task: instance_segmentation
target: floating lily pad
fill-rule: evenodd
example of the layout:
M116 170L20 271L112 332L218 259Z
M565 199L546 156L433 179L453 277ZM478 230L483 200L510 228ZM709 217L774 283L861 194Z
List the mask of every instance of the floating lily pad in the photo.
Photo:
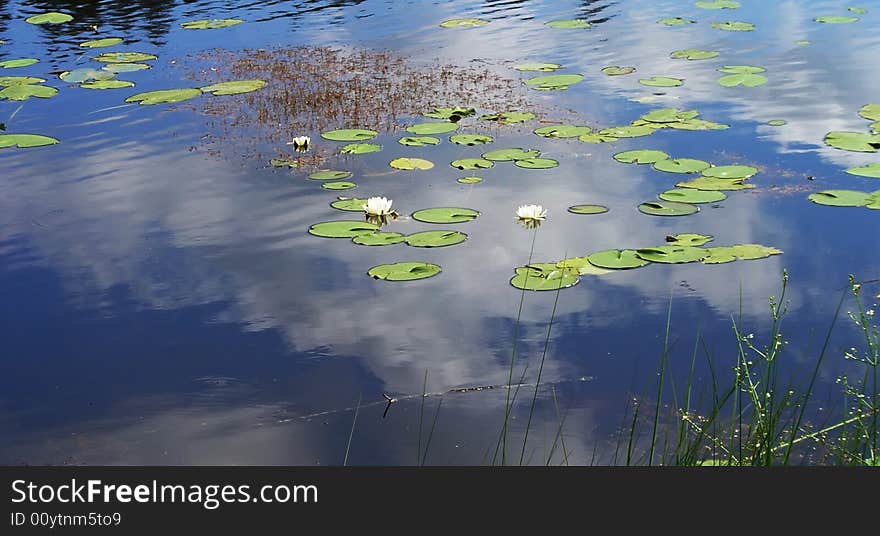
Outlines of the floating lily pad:
M608 207L600 205L588 204L584 204L580 205L576 205L568 207L568 212L575 214L588 215L592 215L605 213L609 211Z
M558 160L543 158L526 158L528 159L515 160L514 165L521 168L530 169L548 169L557 167L559 164Z
M539 128L533 131L536 135L548 138L569 138L576 137L593 132L590 126L567 125L552 125Z
M95 80L97 81L85 82L80 85L80 88L101 90L118 89L132 87L135 85L133 82L121 80Z
M767 121L767 125L772 126L783 126L787 124L787 121L779 119L775 119L777 120L773 120Z
M729 125L721 124L705 120L695 118L689 120L670 123L665 123L664 126L670 128L681 130L690 130L694 131L705 130L722 130L730 128Z
M48 12L29 17L25 19L25 22L36 25L49 24L59 24L71 21L75 18L67 13L53 12Z
M671 264L687 263L700 261L707 257L708 253L705 249L696 247L672 245L670 246L659 246L648 248L644 248L636 250L636 255L640 258L649 262Z
M363 207L368 201L367 199L353 198L340 198L330 204L331 207L338 210L354 212L365 212Z
M494 162L480 158L467 158L465 159L459 159L451 162L451 166L461 170L487 169L494 166Z
M348 181L335 181L333 182L326 182L320 185L322 188L335 191L352 189L356 187L356 183Z
M658 76L654 76L646 79L640 79L639 83L646 86L659 87L675 87L683 85L683 79L671 77Z
M537 90L562 90L566 89L570 86L580 82L584 79L584 76L579 74L561 74L559 75L550 75L533 77L525 81L525 84Z
M718 79L717 83L724 87L735 87L739 86L750 87L756 87L764 84L769 80L765 76L758 74L744 74L732 74L724 76Z
M8 148L12 147L27 148L39 147L57 144L60 141L54 138L42 135L26 134L0 134L0 148Z
M286 167L295 168L299 167L299 162L294 160L282 159L271 159L269 163L274 167Z
M420 222L441 224L450 223L461 223L470 221L481 215L478 211L466 208L450 207L439 207L419 210L412 214L412 218Z
M320 170L310 174L308 178L312 180L318 180L322 181L331 180L336 180L336 181L348 178L353 174L349 171L333 170Z
M88 68L80 68L60 73L59 78L64 81L69 83L76 84L90 81L101 80L108 80L113 78L116 76L114 73L103 70L99 70Z
M46 80L41 78L25 76L7 76L3 77L0 77L0 86L25 85L34 84L38 84L46 82Z
M580 281L575 269L557 268L554 264L546 264L535 264L524 267L520 267L516 269L516 275L510 280L510 284L516 288L523 290L542 291L553 291L574 286Z
M203 19L201 20L197 20L181 22L180 26L185 29L194 29L199 30L224 28L234 26L246 22L241 19Z
M591 23L583 19L565 19L563 20L557 20L546 22L545 25L553 28L564 29L572 29L587 28L591 26Z
M812 43L808 40L799 40L794 43L800 46L807 46L811 44Z
M456 122L465 117L473 115L477 112L472 108L466 108L456 107L454 108L435 108L433 111L422 114L426 117L446 120Z
M520 148L508 148L506 149L500 149L486 152L481 155L483 159L494 161L512 161L535 158L540 157L541 151L534 149L527 150Z
M820 16L813 19L816 22L824 23L829 24L840 24L857 22L859 19L858 17L844 16Z
M696 21L694 20L685 19L681 17L671 17L669 18L664 18L657 21L657 23L667 26L682 26L696 23Z
M618 153L612 156L616 161L628 164L632 163L641 164L652 164L661 160L665 160L669 158L668 154L662 151L656 150L631 150Z
M131 72L150 69L150 65L142 63L109 63L102 67L102 70L112 73L120 73Z
M597 133L588 133L578 137L579 140L586 143L598 143L613 142L618 140L618 138L609 135L605 135Z
M627 75L632 73L636 71L636 68L631 66L607 66L603 68L602 67L601 72L609 76L616 76Z
M556 70L562 67L562 65L553 63L524 63L524 64L515 65L514 69L521 71L551 72Z
M770 256L783 253L782 250L758 244L742 244L740 245L705 248L708 254L702 261L705 264L720 264L730 262L737 260L752 260L766 258Z
M377 265L369 270L367 274L376 279L380 279L388 281L408 281L424 279L434 276L441 272L441 267L435 264L420 262L398 262L400 263Z
M429 136L407 136L399 139L398 142L403 145L408 146L420 147L425 146L437 145L442 141L438 138Z
M808 195L808 199L813 202L822 205L840 207L860 207L865 206L873 200L871 193L851 190L827 190Z
M509 111L493 114L484 114L478 119L483 120L498 121L507 124L526 122L535 118L535 114L528 112L523 112Z
M30 66L35 64L39 62L39 60L35 58L21 58L19 59L14 59L10 60L0 61L0 68L17 68Z
M458 18L446 20L439 25L445 28L459 27L466 28L483 26L489 23L489 21L476 18Z
M397 244L405 241L406 237L402 234L394 232L380 232L382 231L368 234L361 234L352 238L352 242L356 244L370 246L381 246Z
M874 178L880 178L880 162L866 165L867 166L849 168L844 172L851 174L859 176Z
M196 88L185 88L181 89L161 90L136 94L125 99L125 102L137 102L142 105L152 105L185 101L202 95L201 89Z
M105 63L136 63L158 59L156 55L138 52L106 52L94 58L97 61Z
M24 101L32 97L43 98L50 98L54 96L58 93L57 89L52 87L34 84L17 84L6 87L0 91L0 100L7 99L17 101Z
M709 51L698 49L683 49L671 53L670 57L674 59L685 59L693 61L709 59L714 58L720 55L720 53L716 51Z
M684 111L674 108L664 108L653 110L641 116L641 119L649 123L657 123L661 124L681 122L690 120L695 118L700 114L695 110L690 110Z
M682 189L676 188L661 193L657 196L662 200L667 201L694 204L722 202L727 196L723 193L719 191L691 189L686 188Z
M702 171L702 176L726 179L744 179L754 176L758 171L758 169L750 166L736 165L726 165L724 166L713 166Z
M206 93L210 93L215 96L234 95L252 92L261 89L268 84L262 80L238 80L234 81L223 82L203 87L200 90Z
M446 247L464 242L467 238L467 234L457 231L425 231L406 236L405 240L408 245L415 247Z
M378 144L366 143L351 143L353 144L348 144L340 148L340 154L367 154L381 151L382 146Z
M583 256L581 257L572 257L558 262L553 266L556 268L576 270L578 275L602 275L614 272L613 271L597 267L590 263L587 256Z
M680 246L699 247L713 240L713 236L694 233L682 233L684 234L668 235L665 239L668 245L675 246Z
M825 136L824 141L829 146L839 149L858 152L877 152L880 148L880 135L858 132L832 131Z
M321 237L332 238L352 238L356 236L372 233L379 230L379 226L365 221L351 221L343 220L341 221L333 221L318 223L311 226L308 231L312 235Z
M393 168L401 170L427 170L434 167L433 163L425 159L403 157L392 160L389 165Z
M617 138L631 138L645 136L653 134L656 129L648 126L630 126L612 127L604 129L598 132L599 135Z
M406 128L407 131L418 135L425 135L442 134L452 132L458 129L459 124L451 122L433 122L429 123L421 123L412 125Z
M847 10L853 13L858 14L867 14L868 10L863 8L857 7L848 7Z
M872 124L868 127L872 130L872 133L876 134L880 134L880 121L877 121Z
M455 144L471 146L486 144L494 141L494 137L487 135L481 135L460 134L456 135L450 136L449 140Z
M369 140L374 138L378 135L377 131L365 129L338 129L321 133L322 138L333 141L350 142L356 142Z
M598 267L612 270L631 269L646 266L649 262L637 256L635 250L622 250L612 249L593 253L587 256L587 258L591 264Z
M80 47L89 48L102 48L114 46L118 45L123 43L123 38L114 37L112 38L107 38L91 40L80 43Z
M859 115L864 118L873 121L880 121L880 104L865 104L859 111Z
M700 210L698 206L687 203L676 202L659 200L660 201L649 201L643 203L638 206L638 210L645 214L657 216L685 216L693 214Z
M741 5L738 1L730 0L715 0L713 1L699 1L695 2L695 6L705 9L738 9Z
M475 184L479 183L483 181L483 179L479 177L474 177L468 176L470 177L462 177L457 179L457 182L463 184Z
M676 183L676 187L683 188L707 191L735 191L755 188L754 185L745 183L743 179L722 179L702 176L697 178Z
M711 27L722 30L729 31L752 31L755 29L755 25L753 23L740 21L728 21L724 22L711 23Z
M698 173L710 167L711 163L700 160L684 158L674 159L659 160L653 164L654 169L665 172L676 173Z

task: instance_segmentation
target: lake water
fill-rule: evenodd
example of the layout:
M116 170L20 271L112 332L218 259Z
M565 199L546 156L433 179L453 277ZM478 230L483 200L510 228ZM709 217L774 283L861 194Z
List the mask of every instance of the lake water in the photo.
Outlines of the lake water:
M680 390L699 333L719 375L728 375L737 358L732 319L759 342L769 336L769 296L779 296L783 268L790 274L780 377L795 382L809 374L850 273L862 281L880 278L880 211L822 206L808 201L808 194L828 189L879 190L880 180L844 173L845 169L880 162L876 153L843 151L822 143L828 131L868 131L858 109L879 100L880 6L870 1L854 24L821 24L812 19L824 15L850 15L847 1L743 1L739 10L702 10L689 1L269 1L243 0L47 2L14 0L0 2L0 60L37 57L39 64L0 70L0 76L38 76L60 92L50 99L0 100L0 118L9 133L45 134L61 141L56 146L0 149L0 461L7 464L342 464L383 464L492 464L505 411L511 354L516 334L515 380L523 379L512 414L508 457L518 462L550 319L554 318L523 463L564 463L558 431L570 464L611 463L624 414L632 401L653 398L671 298L670 376ZM275 102L262 117L252 111L280 83L247 95L203 96L182 103L141 106L123 102L134 93L203 85L258 49L277 51L295 47L297 63L321 62L319 50L389 51L427 79L445 64L453 73L513 83L503 93L538 118L515 126L464 118L458 133L491 133L495 143L472 147L443 142L428 148L397 144L406 125L430 120L402 112L376 126L381 152L338 156L342 143L324 140L315 126L350 127L339 117L292 129ZM720 264L660 264L581 277L578 285L555 292L526 292L517 324L522 293L509 284L515 268L528 262L533 232L516 224L515 208L528 202L543 205L549 215L536 234L533 261L548 262L604 250L663 245L667 234L712 234L712 245L761 244L781 249L782 255ZM757 167L753 189L737 191L687 217L642 215L635 207L690 177L617 162L611 156L628 149L657 149L675 157ZM387 225L390 231L459 230L469 239L453 247L367 246L307 234L312 223L363 217L328 206L338 196L388 196L403 217ZM535 136L533 128L567 122L602 128L628 124L651 110L672 106L731 128L705 131L662 129L648 136L597 144ZM100 65L92 57L117 50L154 54L150 69L118 75L136 87L92 91L58 79L57 72ZM333 192L306 178L311 169L273 168L269 158L300 156L284 143L296 134L308 135L322 167L351 171L357 189ZM859 342L856 327L844 315L835 331L816 388L820 400L839 400L838 376L857 369L842 353ZM489 170L459 171L448 162L505 147L535 148L561 165L538 171L499 161ZM523 62L553 62L586 78L564 91L533 91L519 82L540 74L512 68ZM410 283L375 280L366 273L377 264L419 260L443 266L440 275ZM409 214L428 207L469 207L481 213L474 221L443 226L414 221ZM721 87L722 65L761 66L768 83L757 87ZM399 157L422 157L436 164L428 171L394 171L387 162ZM181 21L238 18L246 23L212 30L184 30ZM75 20L57 25L27 25L24 18L50 10L72 14ZM696 61L669 58L672 51L690 48L718 51L719 57ZM712 372L700 353L693 384L705 396ZM126 42L109 49L83 49L83 40L119 36ZM755 31L733 32L712 28L712 21L752 21ZM440 22L466 16L490 21L474 28L442 28ZM653 75L683 79L681 87L649 87L638 82ZM606 214L578 216L565 209L583 203L605 205ZM588 29L551 28L545 22L581 18L593 23ZM609 77L600 69L612 65L637 67L633 74ZM316 108L292 86L289 105ZM655 21L678 15L696 23L670 27ZM474 102L432 102L430 106L472 106L487 94L473 94ZM878 285L866 283L866 305L877 303ZM813 404L810 418L824 423L823 404ZM478 174L481 184L460 184L455 179ZM399 399L388 409L383 394Z

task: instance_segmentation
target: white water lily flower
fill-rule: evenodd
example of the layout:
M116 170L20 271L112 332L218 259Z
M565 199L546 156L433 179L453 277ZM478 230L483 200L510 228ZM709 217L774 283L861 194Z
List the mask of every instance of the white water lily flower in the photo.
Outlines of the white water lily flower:
M517 217L521 220L543 221L546 217L547 211L540 205L535 205L523 205L519 207L516 212Z
M370 197L365 204L361 205L368 216L385 216L393 214L392 206L393 200L382 197Z
M292 141L287 143L289 145L293 145L295 150L304 150L308 149L310 142L310 138L307 136L300 136L292 139Z

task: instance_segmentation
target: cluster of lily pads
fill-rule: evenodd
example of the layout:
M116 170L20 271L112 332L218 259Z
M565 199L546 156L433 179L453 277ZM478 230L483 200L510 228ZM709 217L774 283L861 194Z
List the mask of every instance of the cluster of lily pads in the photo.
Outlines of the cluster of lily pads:
M878 152L880 149L880 104L872 103L863 106L858 112L861 117L873 122L868 128L869 132L833 131L826 134L824 141L828 146L843 150L857 152Z
M575 286L583 275L603 275L614 271L639 268L652 264L674 264L698 262L705 264L719 264L732 262L738 260L751 260L764 258L783 253L778 249L758 244L743 244L728 246L702 247L713 240L712 236L693 233L666 236L666 244L657 246L634 249L610 249L548 263L532 263L515 269L516 275L510 279L510 284L518 289L540 291L549 291Z

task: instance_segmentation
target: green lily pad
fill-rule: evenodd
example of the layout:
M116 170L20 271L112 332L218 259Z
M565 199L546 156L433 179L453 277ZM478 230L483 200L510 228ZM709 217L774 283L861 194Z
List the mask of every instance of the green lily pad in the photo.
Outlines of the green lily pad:
M455 144L462 145L472 146L492 143L494 140L493 136L485 135L458 134L456 135L450 136L449 140Z
M880 134L880 121L875 122L868 126L874 134Z
M783 126L787 124L787 121L779 119L774 119L776 120L771 120L766 123L767 125L772 126Z
M33 84L38 84L46 82L46 80L41 78L25 76L8 76L4 77L0 77L0 86L26 85Z
M533 77L525 81L525 84L537 90L563 90L582 81L585 76L578 74L561 74L557 75L549 75Z
M847 10L853 13L858 14L867 14L868 10L863 8L857 7L848 7Z
M700 210L698 206L692 204L659 200L660 201L650 201L642 203L638 206L638 210L645 214L657 216L685 216L693 214Z
M600 205L588 204L584 204L580 205L576 205L568 207L567 211L574 214L591 215L600 214L605 213L609 211L608 207Z
M381 151L382 146L378 144L366 143L351 143L353 144L348 144L340 148L340 154L367 154Z
M356 183L348 181L335 181L333 182L326 182L321 184L321 187L328 190L333 190L335 191L352 189L356 187Z
M681 234L671 235L666 236L665 240L669 246L678 246L699 247L713 240L715 238L710 235L705 235L694 233L685 233Z
M299 162L294 160L282 159L271 159L269 163L274 167L284 167L295 168L299 167Z
M662 200L667 201L694 204L722 202L727 196L723 193L719 191L691 189L686 188L682 189L676 188L661 193L657 196Z
M478 217L481 214L475 210L466 208L450 207L439 207L419 210L412 214L412 218L418 221L428 223L447 224L468 222Z
M701 261L705 264L719 264L731 262L737 260L756 260L783 253L782 250L758 244L741 244L741 245L704 248L709 254Z
M121 80L95 80L97 81L85 82L80 85L80 88L101 90L118 89L132 87L135 85L133 82Z
M750 87L756 87L764 84L769 80L765 76L758 74L729 74L718 79L717 83L724 87L735 87L739 86Z
M527 150L520 148L505 148L486 152L481 155L483 159L494 161L512 161L535 158L540 157L541 151L534 149Z
M446 28L458 27L462 28L466 28L483 26L489 23L489 21L476 18L457 18L447 20L441 23L440 26Z
M60 141L54 138L42 135L26 134L0 134L0 149L13 147L24 148L28 148L39 147L57 144Z
M613 142L618 140L618 138L609 135L605 135L597 133L588 133L578 137L579 140L586 143L598 143Z
M683 85L683 79L671 77L655 76L645 79L640 79L639 83L646 86L657 87L675 87Z
M441 272L441 267L435 264L420 262L399 262L392 264L385 264L375 266L368 271L368 275L376 279L380 279L388 281L408 281L424 279L434 276Z
M70 71L65 71L59 74L59 78L64 81L70 83L75 84L92 81L101 80L108 80L113 78L116 76L114 73L103 70L99 70L88 68L81 68Z
M427 135L442 134L452 132L458 129L459 124L451 122L433 122L429 123L421 123L412 125L406 128L407 131L418 135Z
M695 5L700 8L707 9L736 9L742 6L738 1L730 0L715 0L713 1L699 1L695 2Z
M462 177L457 179L457 182L463 184L475 184L480 183L484 180L483 179L479 177L472 177L468 176L470 177Z
M114 37L112 38L106 38L91 40L80 43L80 47L89 48L102 48L114 46L121 44L124 42L122 38Z
M150 69L150 65L142 63L110 63L103 66L102 70L115 74Z
M696 21L694 20L685 19L681 17L671 17L669 18L664 18L657 21L657 23L667 26L682 26L696 23Z
M860 207L865 206L873 200L871 193L851 190L827 190L808 195L808 199L816 204L839 207Z
M459 159L451 162L451 166L461 170L487 169L494 166L494 162L480 158L467 158L465 159Z
M125 99L126 103L137 102L142 105L152 105L185 101L202 95L201 89L196 88L185 88L181 89L161 90L136 94Z
M602 73L608 76L616 76L627 75L632 73L636 71L636 68L631 66L606 66L601 69Z
M698 173L710 167L711 163L700 160L684 158L674 159L659 160L653 164L654 169L665 172L676 173Z
M521 71L551 72L556 70L562 67L562 65L553 63L524 63L524 64L515 65L514 69Z
M363 205L367 204L368 199L352 198L342 198L342 197L330 203L331 207L338 210L354 212L364 212Z
M534 264L524 267L520 267L516 269L516 275L510 280L510 284L516 288L523 290L542 291L553 291L574 286L579 282L579 277L573 269L557 268L551 264Z
M588 261L593 265L597 267L613 270L630 269L646 266L649 262L637 256L635 250L623 250L611 249L593 253L587 256Z
M554 266L555 268L568 269L574 271L576 270L578 275L602 275L614 272L613 271L597 267L590 263L587 256L583 256L581 257L573 257L557 262Z
M485 114L479 117L480 120L498 121L507 124L526 122L535 118L535 114L528 112L523 112L509 111L493 114Z
M152 54L137 52L106 52L94 58L97 61L105 63L138 63L157 59L157 56Z
M696 247L672 245L670 246L659 246L648 248L644 248L636 250L636 255L640 258L649 262L671 264L687 263L700 261L707 257L708 253L705 249Z
M366 129L337 129L321 133L322 138L333 141L350 142L357 142L369 140L375 138L379 133L375 131Z
M847 173L859 176L874 178L880 178L880 162L879 162L860 167L855 167L844 170Z
M10 60L0 61L0 68L17 68L30 66L35 64L39 62L39 60L34 58L21 58L19 59L14 59Z
M434 167L433 163L425 159L402 157L393 160L388 164L393 168L401 170L427 170Z
M711 27L722 30L729 31L752 31L755 29L755 25L749 22L737 21L728 21L724 22L711 23Z
M582 135L591 133L592 131L591 127L587 126L569 125L551 125L549 126L541 127L533 131L536 135L547 138L568 138L577 137Z
M408 245L415 247L446 247L464 242L467 238L467 234L457 231L425 231L406 236L405 240Z
M852 23L858 21L859 19L858 17L844 16L820 16L813 19L816 22L824 23L829 24L837 24Z
M328 238L352 238L356 236L372 233L379 230L379 226L365 221L352 221L343 220L337 221L322 222L313 225L308 229L309 234L316 236Z
M653 164L661 160L665 160L669 158L668 154L662 151L656 150L631 150L617 153L612 157L619 162L629 164L633 163L640 164Z
M799 40L794 43L800 46L807 46L811 44L812 43L808 40Z
M622 126L618 127L612 127L604 129L598 132L599 135L617 138L631 138L645 136L653 134L655 130L654 128L647 126Z
M318 180L323 181L332 180L336 180L336 181L348 178L353 174L349 171L333 170L320 170L310 174L308 178L312 180Z
M829 146L839 149L857 152L877 152L880 148L880 135L858 132L832 131L825 136L824 141Z
M549 27L561 29L574 29L587 28L591 26L591 23L583 19L565 19L563 20L557 20L546 22L545 25Z
M702 171L702 175L706 177L711 177L725 179L745 179L754 176L758 171L758 169L750 166L736 165L726 165L724 166L713 166Z
M476 112L474 108L467 108L455 107L453 108L435 108L433 111L422 114L426 117L446 120L456 122L465 117L467 117L475 114Z
M17 84L6 87L0 91L0 100L7 99L17 101L24 101L32 97L43 98L50 98L54 96L58 93L57 89L52 87L34 84Z
M200 90L206 93L210 93L214 96L234 95L252 92L261 89L268 84L262 80L238 80L234 81L223 82L203 87Z
M398 142L403 145L408 146L420 147L425 146L437 145L442 141L438 138L429 136L407 136L399 139Z
M716 70L723 73L732 74L754 74L761 73L766 71L766 69L761 67L756 66L744 65L726 65Z
M709 51L698 49L683 49L671 53L670 57L674 59L685 59L693 61L709 59L714 58L720 55L720 53L716 51Z
M383 246L397 244L405 241L406 237L402 234L394 232L379 232L358 235L352 238L352 242L356 244L368 246Z
M203 19L201 20L197 20L181 22L180 26L185 29L193 29L197 30L225 28L237 25L246 21L239 19Z
M880 104L865 104L859 111L859 115L864 118L873 121L880 121Z
M721 124L710 121L695 118L689 120L663 124L664 127L680 130L689 130L693 131L708 130L722 130L730 128L730 125Z
M678 182L675 186L680 188L693 189L705 191L735 191L755 188L755 186L744 182L745 179L722 179L702 176L686 181Z
M26 18L25 21L30 24L40 25L45 24L59 24L71 21L75 18L67 13L54 12L47 12Z
M514 165L521 168L530 169L548 169L557 167L559 164L558 160L543 158L526 158L528 159L515 160Z
M642 115L640 119L649 123L657 123L661 124L681 122L690 120L696 118L699 114L699 112L695 110L690 110L684 111L674 108L664 108L660 109L657 109Z

